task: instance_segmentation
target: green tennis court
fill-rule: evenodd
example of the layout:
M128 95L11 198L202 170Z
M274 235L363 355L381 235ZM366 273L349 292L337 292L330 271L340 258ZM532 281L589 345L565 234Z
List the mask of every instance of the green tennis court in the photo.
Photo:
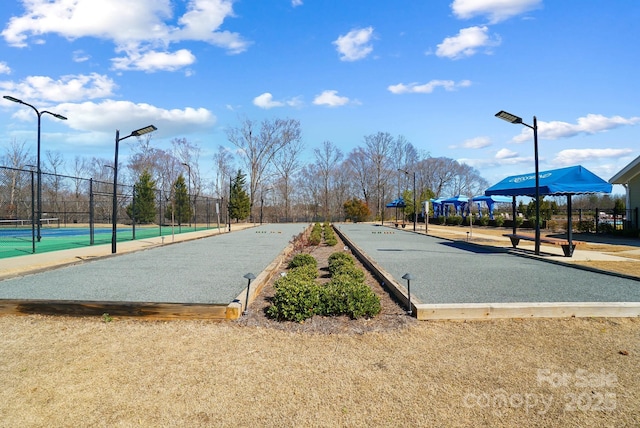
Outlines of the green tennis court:
M40 253L86 247L91 245L90 227L59 227L55 223L46 225L41 228L41 242L35 242L35 253ZM7 258L32 254L34 249L31 225L16 224L12 226L0 227L0 258ZM198 230L214 229L218 227L207 227L200 225L196 227L182 226L165 226L161 227L155 226L135 226L135 239L137 240L182 233L192 232ZM111 227L94 227L93 245L111 244L112 232ZM130 241L134 239L134 232L132 226L118 226L117 231L117 242Z

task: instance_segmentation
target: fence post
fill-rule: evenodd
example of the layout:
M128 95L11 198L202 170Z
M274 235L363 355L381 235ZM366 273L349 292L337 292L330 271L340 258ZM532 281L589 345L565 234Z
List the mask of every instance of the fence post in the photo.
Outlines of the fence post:
M95 227L94 220L95 222L94 215L94 203L93 182L93 178L90 178L89 183L89 217L90 239L90 245L94 245L94 235Z

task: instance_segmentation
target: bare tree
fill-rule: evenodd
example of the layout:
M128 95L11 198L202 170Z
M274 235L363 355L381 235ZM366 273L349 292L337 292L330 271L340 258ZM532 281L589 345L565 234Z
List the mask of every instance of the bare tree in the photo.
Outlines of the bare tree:
M199 160L201 152L201 149L199 145L190 142L184 138L176 138L171 141L173 149L175 155L182 165L186 167L188 176L187 179L191 184L190 193L196 197L199 196L202 186Z
M63 190L63 177L60 177L63 173L65 162L62 154L58 151L46 150L45 155L46 160L45 164L48 171L47 177L47 181L49 185L50 203L53 202L53 209L56 211L60 211L59 202L59 198Z
M392 151L394 140L390 134L385 132L378 132L364 137L365 143L365 151L373 167L376 198L376 217L380 216L383 208L383 201L382 199L383 187L389 179L391 172L390 156Z
M129 140L128 142L131 154L127 165L132 177L132 181L141 176L144 171L148 171L154 179L157 179L159 172L158 170L159 166L157 163L161 150L154 148L151 144L152 134L146 134L141 137Z
M1 158L2 164L12 168L6 171L8 178L8 192L4 191L0 193L0 205L4 205L7 212L0 214L9 217L16 216L16 204L21 192L22 187L20 170L25 168L29 164L34 164L33 157L26 148L26 142L18 143L16 139L13 139L7 148Z
M444 196L443 193L452 183L456 174L457 166L458 163L454 160L449 158L441 157L435 158L429 157L418 162L418 171L420 172L420 176L424 181L425 186L429 189L431 189L436 197Z
M489 186L487 181L481 177L479 172L474 168L466 164L462 164L458 163L455 172L451 187L453 195L466 195L472 197L481 193Z
M214 165L216 173L214 182L215 192L217 196L228 200L228 193L230 178L234 172L233 159L232 153L226 148L220 145L217 152L213 156Z
M355 147L349 154L345 162L346 169L348 170L356 183L357 183L358 193L364 200L367 205L370 206L371 195L375 186L373 179L375 174L373 166L368 157L365 151L362 147Z
M243 159L250 176L250 203L253 211L258 185L265 174L275 155L290 142L290 137L299 131L300 124L298 120L288 119L263 120L258 130L256 122L245 118L238 128L228 128L227 137L229 141L241 150Z
M304 149L304 145L301 138L300 127L292 123L287 130L282 132L286 144L274 156L273 164L277 172L281 179L279 183L285 206L284 211L285 222L289 219L290 213L289 211L290 207L291 183L294 175L301 167L300 156Z
M305 218L317 219L319 215L318 210L319 202L322 196L322 191L323 185L321 176L318 165L314 164L310 164L304 167L303 167L299 175L299 183L297 186L301 191L302 204L304 208Z
M322 180L324 217L325 221L331 221L329 196L330 192L330 183L333 175L337 167L343 156L342 152L330 141L325 141L322 145L321 149L314 149L314 153L319 174Z
M26 148L26 142L18 143L18 141L14 138L5 149L3 154L0 158L1 164L16 169L23 169L28 164L34 164L34 157Z
M85 178L89 176L90 170L90 162L86 158L75 155L72 167L72 171L74 186L74 192L76 199L80 197L82 185L86 182Z
M392 166L392 172L394 171L397 178L396 184L397 186L397 195L401 194L406 186L402 183L405 183L407 178L403 170L412 173L417 172L415 167L418 160L418 154L416 148L402 136L398 136L393 143L391 153L391 157L390 162Z

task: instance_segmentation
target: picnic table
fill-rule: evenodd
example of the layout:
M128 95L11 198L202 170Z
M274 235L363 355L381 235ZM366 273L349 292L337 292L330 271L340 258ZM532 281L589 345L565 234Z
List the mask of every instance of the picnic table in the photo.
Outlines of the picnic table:
M580 241L570 241L566 239L540 236L540 243L543 243L552 245L561 246L566 257L572 257L573 252L577 244L584 244ZM503 236L510 238L513 248L516 248L520 241L520 240L535 241L535 236L526 234L504 234Z

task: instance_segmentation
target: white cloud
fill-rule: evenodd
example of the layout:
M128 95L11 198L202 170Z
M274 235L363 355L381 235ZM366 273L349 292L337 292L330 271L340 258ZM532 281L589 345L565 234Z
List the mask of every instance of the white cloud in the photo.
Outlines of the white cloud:
M171 9L169 0L138 0L134 2L126 0L85 0L67 1L31 0L23 3L26 10L24 15L12 17L1 34L10 45L20 47L27 46L28 37L36 37L51 33L70 39L85 37L94 37L112 40L118 44L124 44L148 40L167 35L168 29L161 19L171 17Z
M254 98L253 104L259 107L264 109L268 109L276 107L280 107L284 106L284 103L279 101L274 101L272 94L267 92L260 95Z
M412 83L406 84L401 83L394 85L390 85L387 89L394 94L417 93L432 93L436 88L441 87L448 91L452 91L461 87L467 87L471 85L471 81L467 80L464 80L457 83L451 80L433 80L425 84Z
M80 131L93 132L112 132L116 129L128 132L150 124L156 125L158 132L165 135L174 135L187 134L209 128L215 124L217 118L208 110L203 108L165 109L144 103L135 103L128 101L105 100L98 103L93 102L75 103L63 103L55 107L55 111L67 117L66 124L73 129Z
M10 68L7 64L6 62L0 62L0 74L9 74L11 73L11 69Z
M81 50L77 50L73 51L72 56L73 61L79 63L84 62L90 59L92 57L89 55Z
M575 165L587 161L594 161L596 160L601 161L606 158L617 158L628 155L634 151L631 149L595 149L587 148L585 149L569 149L558 152L552 162L553 164L562 166Z
M437 46L436 55L440 57L445 57L453 59L458 59L464 57L471 56L477 53L478 49L483 48L488 48L499 45L501 42L498 36L490 38L488 34L488 27L484 26L480 27L476 26L462 29L456 36L445 38L443 42Z
M319 95L314 98L313 104L318 105L325 105L331 107L336 107L345 105L350 102L349 98L337 95L337 90L325 90Z
M539 139L555 140L561 138L567 138L582 134L593 134L603 132L623 126L631 126L640 123L640 117L624 118L620 116L607 117L602 115L594 114L589 114L585 117L578 118L576 125L559 121L546 122L538 121L538 135ZM533 134L530 129L524 128L518 136L514 137L513 142L518 143L533 140Z
M171 0L81 0L52 2L48 0L30 0L23 2L26 11L24 15L11 18L8 24L1 34L9 45L17 47L25 47L32 38L34 43L42 42L42 36L49 34L56 34L71 40L83 37L92 37L114 41L116 51L126 52L130 58L122 61L127 64L127 69L152 70L165 64L168 70L174 70L184 63L190 63L183 49L163 59L155 51L167 50L168 44L184 41L200 41L220 47L233 54L243 52L250 45L239 34L220 30L225 18L233 16L233 0L192 0L187 3L187 11L181 16L177 18L178 26L171 24L176 21L172 14ZM137 59L150 61L153 56L157 61L154 67L144 62L139 65L134 64Z
M498 159L511 159L516 158L518 157L518 153L514 151L504 148L499 150L496 153L495 158Z
M491 145L490 139L487 137L478 137L470 139L464 141L462 147L468 149L479 149L487 147Z
M491 23L499 22L531 10L538 8L542 6L542 0L454 0L451 6L452 10L458 19L467 19L479 16L487 16Z
M268 109L278 107L282 107L286 106L297 107L301 105L301 100L297 97L292 98L288 100L282 101L275 101L271 93L267 92L254 98L253 104L259 107L264 109Z
M354 61L362 59L372 52L373 48L369 43L371 41L373 34L373 27L369 27L362 29L355 29L346 34L347 35L340 36L332 43L337 46L337 50L340 54L340 59L343 61Z
M303 1L301 0L292 0L291 3L293 7L295 7L303 5Z
M143 53L139 52L130 52L127 57L113 58L112 60L114 69L121 70L136 70L148 72L153 72L162 70L167 71L174 71L194 63L196 59L194 55L187 49L181 49L175 52L168 52L148 51Z
M57 80L51 78L46 76L29 76L20 82L4 81L0 81L0 89L10 93L17 98L27 99L33 102L66 102L108 97L112 95L114 90L117 86L113 80L106 76L95 73L87 75L66 75Z
M523 164L529 165L533 163L533 157L527 157L515 156L498 158L498 152L495 157L487 158L461 158L455 159L460 163L464 163L480 170L494 168L498 168Z

